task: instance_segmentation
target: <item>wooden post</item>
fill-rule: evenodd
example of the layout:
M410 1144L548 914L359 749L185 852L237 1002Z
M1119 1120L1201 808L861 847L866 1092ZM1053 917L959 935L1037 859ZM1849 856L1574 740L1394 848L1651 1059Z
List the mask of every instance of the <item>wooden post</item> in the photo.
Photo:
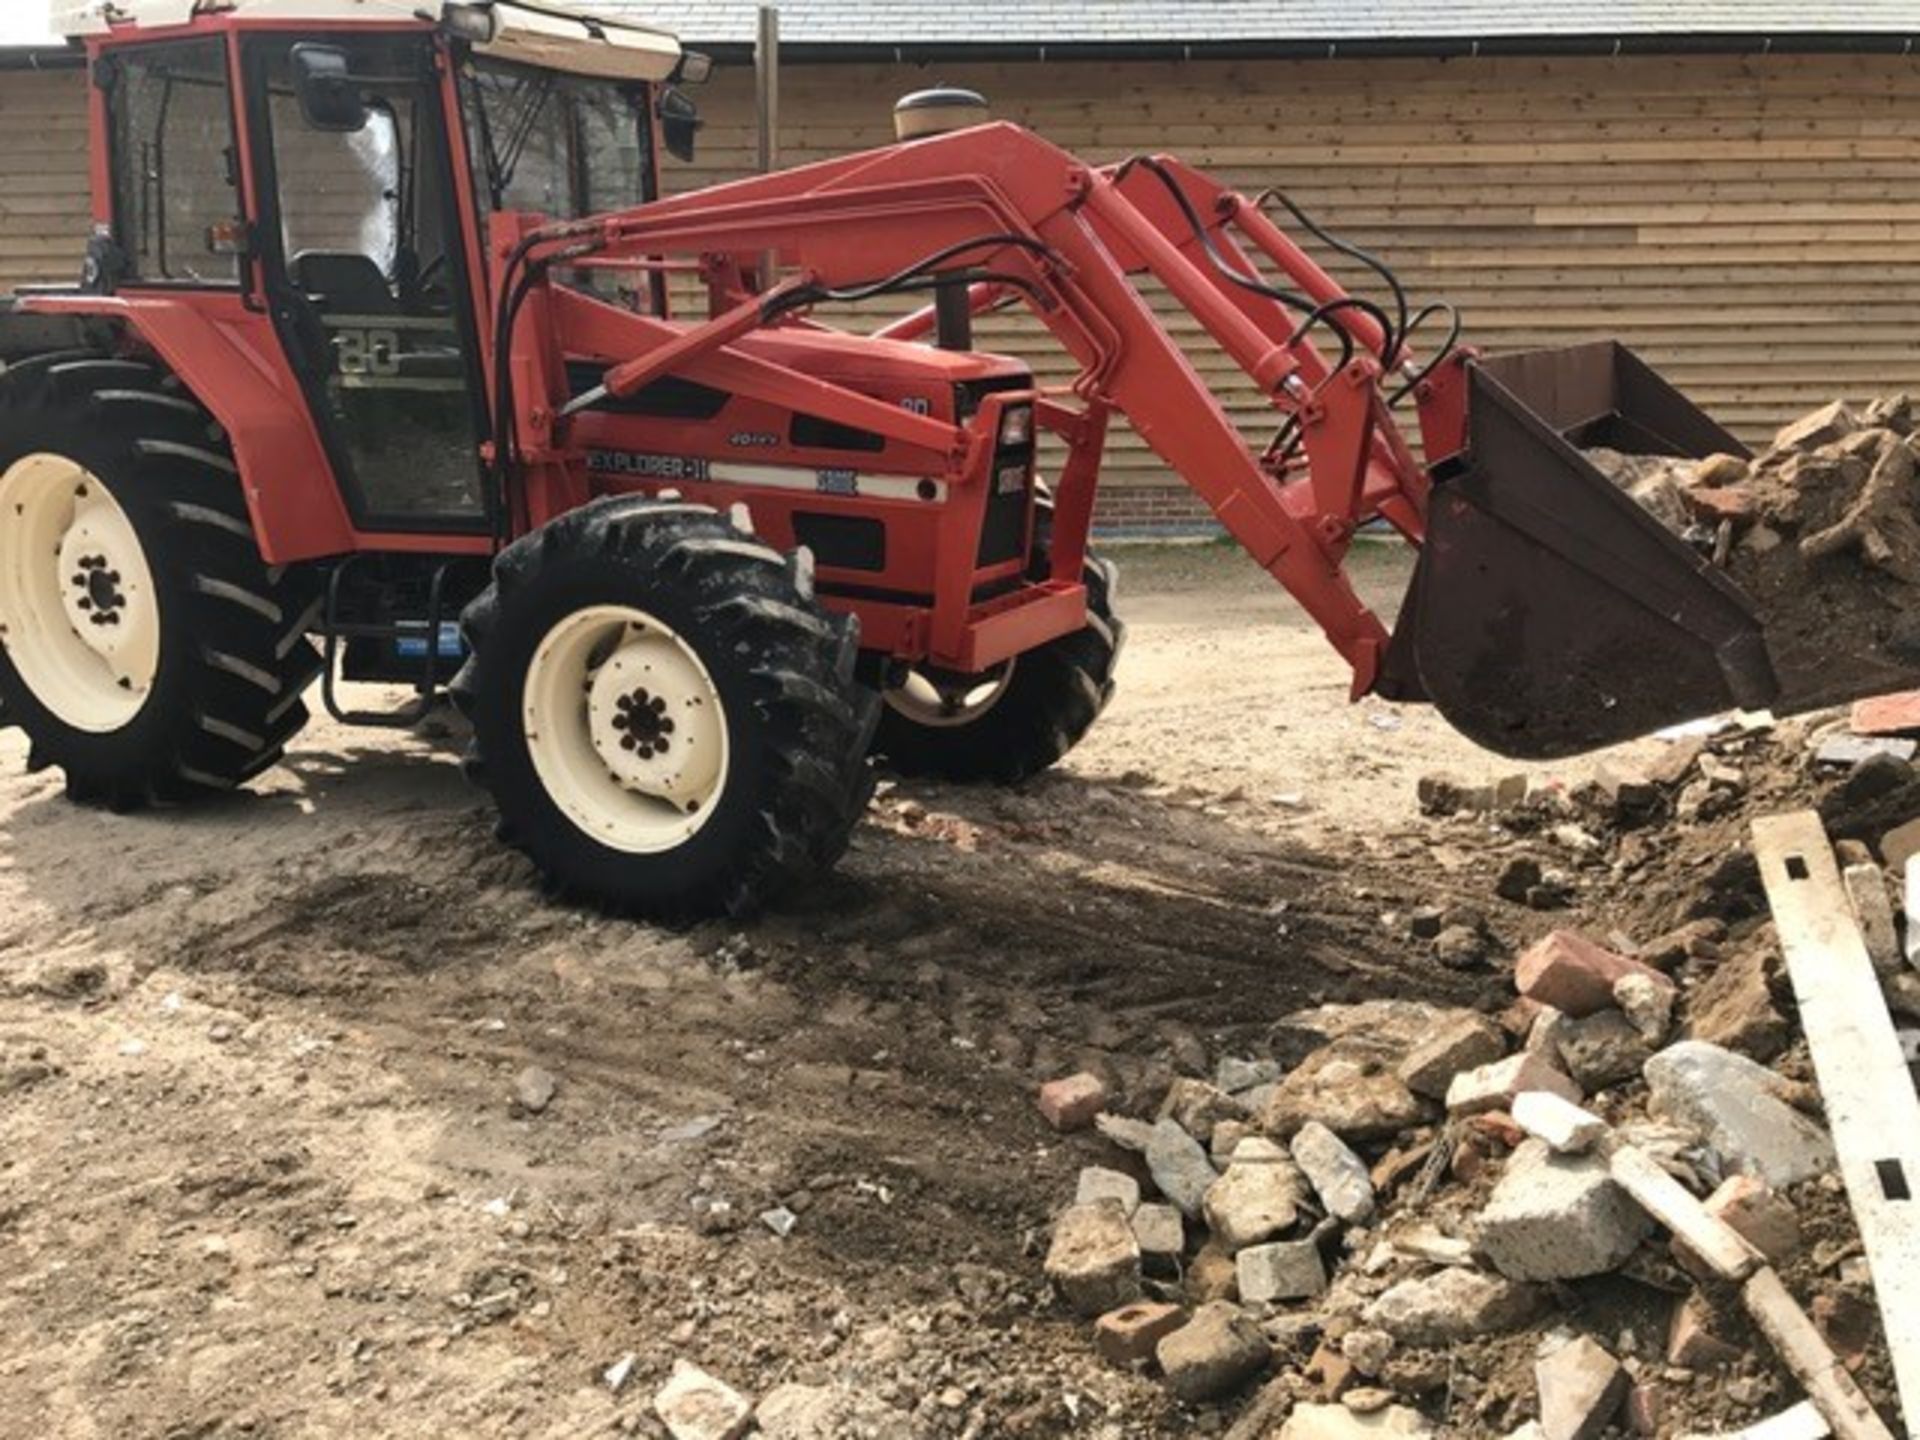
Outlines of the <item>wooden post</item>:
M756 156L758 171L764 175L779 168L779 117L780 95L779 59L780 39L779 11L776 5L760 5L758 13L754 59L757 103ZM768 250L762 260L761 291L769 290L777 282L779 270L778 251Z

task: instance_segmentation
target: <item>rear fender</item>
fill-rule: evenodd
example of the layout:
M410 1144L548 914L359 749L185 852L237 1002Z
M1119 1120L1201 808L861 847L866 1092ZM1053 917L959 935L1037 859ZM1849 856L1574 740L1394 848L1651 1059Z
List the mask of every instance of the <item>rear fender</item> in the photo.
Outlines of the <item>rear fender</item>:
M123 328L113 320L91 315L50 315L20 308L20 302L13 296L0 296L0 365L11 365L32 357L68 351L97 351L119 349L123 343Z
M151 350L174 372L226 431L236 457L245 499L263 557L276 566L354 550L354 530L301 387L287 363L268 316L247 306L238 294L194 290L180 294L38 294L21 297L0 328L0 346L33 329L103 337L117 333L121 344Z

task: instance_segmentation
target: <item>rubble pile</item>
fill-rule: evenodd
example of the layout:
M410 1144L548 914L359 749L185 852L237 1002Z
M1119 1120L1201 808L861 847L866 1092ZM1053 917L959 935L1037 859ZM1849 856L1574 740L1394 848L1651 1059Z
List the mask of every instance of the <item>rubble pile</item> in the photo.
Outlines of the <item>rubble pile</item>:
M1771 807L1820 801L1896 1011L1920 1018L1920 980L1902 958L1886 873L1920 848L1920 781L1901 748L1809 724L1728 723L1714 732L1677 737L1644 771L1610 770L1582 787L1475 786L1431 776L1419 790L1437 845L1475 846L1491 889L1484 912L1457 904L1383 916L1443 967L1484 969L1491 983L1476 1006L1448 1007L1398 1000L1323 1006L1277 1020L1271 1055L1226 1055L1208 1075L1182 1074L1141 1113L1119 1113L1093 1075L1057 1081L1044 1108L1060 1129L1091 1127L1106 1143L1055 1220L1044 1267L1060 1302L1084 1318L1104 1359L1149 1373L1233 1440L1333 1440L1372 1435L1511 1435L1552 1439L1727 1432L1797 1404L1806 1394L1715 1265L1661 1222L1620 1178L1619 1153L1671 1180L1777 1275L1885 1415L1897 1414L1871 1287L1744 833L1747 820Z
M1671 531L1700 545L1743 588L1767 627L1769 649L1793 708L1834 702L1863 688L1848 682L1863 673L1896 688L1920 676L1920 624L1915 605L1920 584L1920 416L1911 397L1896 394L1857 410L1837 400L1783 427L1767 451L1752 458L1720 454L1697 461L1593 449L1586 456Z

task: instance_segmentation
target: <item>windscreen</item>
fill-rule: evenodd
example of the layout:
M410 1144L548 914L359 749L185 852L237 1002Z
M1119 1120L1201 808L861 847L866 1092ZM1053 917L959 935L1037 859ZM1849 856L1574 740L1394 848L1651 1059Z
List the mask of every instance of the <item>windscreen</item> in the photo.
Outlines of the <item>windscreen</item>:
M474 60L465 69L463 94L477 194L488 209L536 212L557 219L570 219L641 204L654 195L646 86L568 76L494 61Z

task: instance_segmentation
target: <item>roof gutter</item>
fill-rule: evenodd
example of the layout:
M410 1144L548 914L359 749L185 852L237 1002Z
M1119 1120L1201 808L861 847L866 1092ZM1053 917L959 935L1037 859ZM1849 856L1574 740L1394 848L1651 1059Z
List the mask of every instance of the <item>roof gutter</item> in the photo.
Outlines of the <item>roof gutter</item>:
M0 72L12 71L65 70L85 68L86 52L78 46L56 45L30 45L0 46Z
M1912 33L1878 32L1725 33L1308 39L1255 39L1212 41L913 42L897 43L784 40L783 59L804 63L987 61L1025 62L1401 58L1447 59L1504 56L1571 56L1604 57L1645 55L1920 54L1920 29ZM738 41L704 41L689 37L686 43L727 63L751 60L752 44Z

